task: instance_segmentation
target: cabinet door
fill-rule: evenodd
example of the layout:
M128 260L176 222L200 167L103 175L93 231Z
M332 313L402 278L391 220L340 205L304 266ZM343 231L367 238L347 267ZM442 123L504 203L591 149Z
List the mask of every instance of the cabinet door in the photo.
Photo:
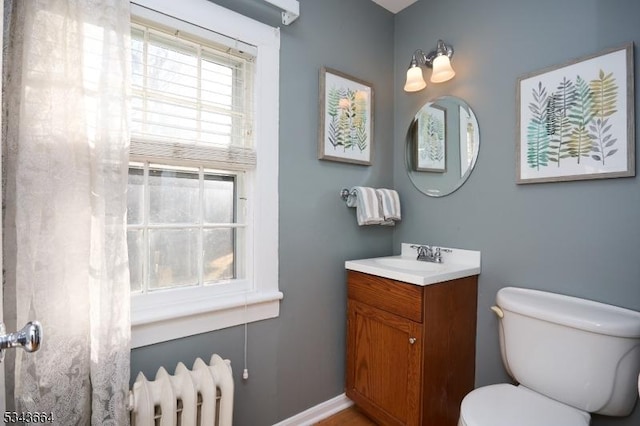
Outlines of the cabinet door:
M385 425L407 425L416 426L420 424L420 396L422 344L421 337L422 325L407 319L350 299L348 305L347 356L347 387L346 394L366 412Z

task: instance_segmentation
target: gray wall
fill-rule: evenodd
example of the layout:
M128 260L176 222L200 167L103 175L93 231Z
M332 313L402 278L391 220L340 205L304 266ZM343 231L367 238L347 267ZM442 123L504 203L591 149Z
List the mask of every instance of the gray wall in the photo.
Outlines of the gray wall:
M498 351L496 320L488 311L499 288L511 285L551 290L640 310L640 224L640 182L635 178L516 186L515 181L515 90L517 76L629 41L640 41L640 4L633 0L502 1L498 0L421 0L395 17L368 0L300 0L301 18L289 27L282 27L280 111L280 286L285 295L279 318L249 325L249 381L240 379L243 366L243 327L238 327L132 350L132 374L142 371L152 378L160 365L171 370L179 360L190 366L194 359L217 352L232 360L236 382L235 424L241 426L271 425L343 392L345 316L344 260L391 254L407 241L482 250L478 319L477 386L507 380ZM413 187L404 169L404 138L411 118L425 101L445 94L463 97L475 111L480 125L481 147L477 166L467 183L453 195L438 199L427 198ZM316 143L318 119L318 71L323 64L373 83L375 94L375 155L373 167L364 167L316 160ZM403 220L395 229L356 227L354 209L347 209L338 196L339 189L352 185L395 186L403 202ZM453 63L458 75L453 80L411 95L401 91L406 69L413 50L434 48L438 37L455 46ZM256 0L215 0L220 4L277 27L280 13ZM595 418L594 426L640 424L640 408L626 419Z
M344 392L346 305L344 260L385 255L391 253L393 229L385 227L358 228L354 209L347 208L339 196L340 188L356 185L391 187L393 183L393 15L369 0L300 0L301 17L290 26L281 28L280 135L280 257L280 287L284 294L280 318L251 324L248 328L248 381L242 381L244 328L237 327L132 350L132 376L141 371L148 377L154 377L158 367L164 366L171 372L178 361L184 362L189 368L197 356L208 358L214 351L231 360L236 384L234 424L238 426L270 425ZM318 92L320 66L331 67L373 84L375 108L374 123L375 153L374 164L370 167L317 160ZM217 0L216 3L274 26L281 26L279 12L265 3L254 0Z
M516 79L521 75L631 41L640 42L640 3L634 0L536 0L482 0L421 0L395 17L395 123L394 182L403 199L403 221L394 234L394 247L397 251L401 242L422 242L481 250L482 262L479 290L476 386L507 380L499 355L496 318L489 310L500 287L511 285L555 291L640 310L640 215L640 180L632 178L524 185L515 185ZM476 112L480 126L481 146L476 167L468 182L452 195L437 200L422 195L412 186L403 168L403 138L410 119L424 101L445 94L454 95L465 99ZM407 65L414 49L434 49L438 37L455 46L455 55L452 62L457 74L453 80L439 85L430 84L423 92L409 95L401 90ZM640 425L640 411L637 407L631 417L622 419L595 417L592 425ZM636 82L639 69L636 59Z

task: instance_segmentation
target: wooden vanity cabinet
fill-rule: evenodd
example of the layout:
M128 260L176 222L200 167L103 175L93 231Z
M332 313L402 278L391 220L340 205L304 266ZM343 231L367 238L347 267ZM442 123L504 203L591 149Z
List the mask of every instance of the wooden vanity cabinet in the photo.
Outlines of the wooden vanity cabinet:
M463 397L474 388L477 296L477 275L425 286L415 285L349 270L348 275L346 395L368 415L382 425L435 426L456 426Z

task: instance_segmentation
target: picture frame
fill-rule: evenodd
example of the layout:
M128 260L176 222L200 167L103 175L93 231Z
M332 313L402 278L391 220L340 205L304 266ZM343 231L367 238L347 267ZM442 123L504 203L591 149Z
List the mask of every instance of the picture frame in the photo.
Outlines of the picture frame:
M415 171L443 173L446 171L447 134L446 125L446 121L447 117L446 108L433 104L422 107L417 116L417 137L415 138L414 167Z
M368 166L372 164L373 148L373 123L374 91L370 83L328 67L322 67L320 71L319 86L319 106L318 159L327 160Z
M633 42L621 46L604 50L600 52L522 76L517 80L517 97L516 184L625 177L635 176L635 151Z

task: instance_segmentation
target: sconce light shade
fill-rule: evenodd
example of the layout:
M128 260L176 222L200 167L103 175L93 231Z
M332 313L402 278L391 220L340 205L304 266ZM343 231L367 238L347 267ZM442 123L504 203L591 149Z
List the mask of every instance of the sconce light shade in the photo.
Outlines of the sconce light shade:
M430 81L434 83L439 83L444 82L449 80L455 76L455 72L451 66L450 60L447 55L443 54L438 56L434 58L433 63L433 68L432 75Z
M419 66L413 66L408 69L405 83L404 90L408 92L413 92L421 90L426 87L426 83L424 80L422 70Z
M426 55L423 51L419 49L414 52L407 74L404 90L408 92L413 92L421 90L427 86L423 78L421 66L425 66L433 69L432 75L430 81L434 83L439 83L447 81L455 76L455 72L451 66L450 59L453 55L453 48L445 44L442 40L438 40L437 48Z

